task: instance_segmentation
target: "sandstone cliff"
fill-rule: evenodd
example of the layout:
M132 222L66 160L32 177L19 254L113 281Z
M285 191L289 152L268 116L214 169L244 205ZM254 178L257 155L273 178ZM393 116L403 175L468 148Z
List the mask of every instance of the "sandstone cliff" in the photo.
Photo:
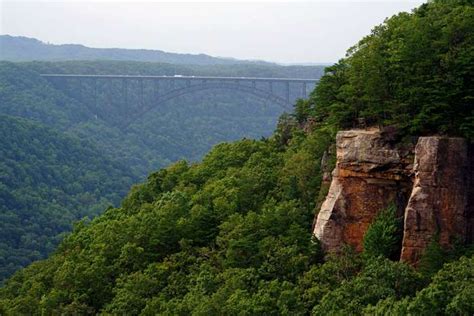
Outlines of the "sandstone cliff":
M401 260L416 264L419 260L426 246L433 240L437 240L441 246L448 247L457 239L462 242L470 241L472 232L473 199L472 184L472 169L473 163L466 140L458 138L421 137L416 145L414 169L415 176L412 193L405 211L404 224L404 231L402 247Z
M396 148L385 141L378 130L353 130L338 132L336 142L336 150L337 160L328 194L319 212L314 229L314 235L321 241L323 248L329 251L337 251L345 244L353 245L357 250L362 250L362 239L368 227L378 212L386 207L392 202L396 202L401 214L410 194L411 186L412 156L413 148Z
M458 138L424 137L419 138L417 145L395 145L385 139L379 130L351 130L339 132L336 139L337 161L329 191L317 215L313 233L321 242L324 249L331 252L338 251L346 243L361 251L363 237L368 227L378 213L392 203L396 204L399 217L404 217L404 232L401 259L408 262L415 264L429 242L438 235L442 246L448 247L456 237L465 241L472 238L473 191L472 184L473 160L466 141Z

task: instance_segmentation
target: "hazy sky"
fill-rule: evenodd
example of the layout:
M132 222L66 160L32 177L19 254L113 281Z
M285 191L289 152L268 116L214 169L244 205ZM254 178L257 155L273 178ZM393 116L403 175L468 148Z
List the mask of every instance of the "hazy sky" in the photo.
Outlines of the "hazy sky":
M402 11L408 11L424 2L420 0L390 1L334 1L252 2L248 1L228 2L221 1L207 2L190 2L132 1L124 2L107 0L97 1L21 1L0 1L0 33L33 37L56 44L71 43L78 43L93 47L145 48L184 53L204 53L216 56L233 57L243 59L258 59L288 63L317 62L333 62L344 56L345 51L363 36L368 34L373 26L382 23L384 18Z

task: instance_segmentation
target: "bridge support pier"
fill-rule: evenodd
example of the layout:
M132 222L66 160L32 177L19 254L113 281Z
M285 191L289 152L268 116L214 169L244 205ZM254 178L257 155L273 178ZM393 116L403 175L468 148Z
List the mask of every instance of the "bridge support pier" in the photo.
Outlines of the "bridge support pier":
M144 84L143 79L140 79L139 81L140 97L140 101L139 101L141 106L144 105Z
M159 80L153 80L153 95L154 99L158 99L159 97L160 87Z
M124 102L125 107L129 106L128 105L128 81L124 79L122 81L122 95Z
M94 82L93 85L94 93L93 91L94 99L94 114L96 119L97 119L98 99L98 79L96 78L92 81Z

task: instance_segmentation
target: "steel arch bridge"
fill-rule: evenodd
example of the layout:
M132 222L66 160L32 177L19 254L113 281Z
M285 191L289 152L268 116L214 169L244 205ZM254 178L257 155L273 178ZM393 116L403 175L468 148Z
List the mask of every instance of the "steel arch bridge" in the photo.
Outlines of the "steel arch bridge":
M307 98L309 93L317 83L319 79L287 78L232 77L190 76L157 76L135 75L103 75L81 74L41 74L41 76L51 80L66 80L71 79L78 80L78 85L77 89L81 89L82 81L87 81L93 85L93 95L95 103L97 106L98 82L105 81L116 81L118 80L122 82L122 96L127 104L128 86L131 82L138 82L139 92L142 105L144 97L147 93L144 88L145 83L152 84L152 92L154 101L151 105L142 107L137 110L123 123L123 127L126 127L141 117L161 104L178 97L200 91L214 89L223 89L243 92L253 95L262 100L276 104L286 110L291 110L293 102L300 98Z

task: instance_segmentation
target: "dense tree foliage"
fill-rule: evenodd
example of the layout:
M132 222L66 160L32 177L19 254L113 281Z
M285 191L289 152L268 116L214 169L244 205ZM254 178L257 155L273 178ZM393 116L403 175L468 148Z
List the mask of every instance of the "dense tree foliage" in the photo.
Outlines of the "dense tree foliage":
M93 312L104 310L114 313L140 311L146 309L150 313L182 310L182 314L194 311L197 301L202 314L208 311L231 313L242 308L250 313L274 309L271 302L281 300L281 310L291 309L296 296L293 288L299 276L319 259L319 249L311 240L310 228L313 215L314 204L305 205L304 196L317 194L318 184L312 181L313 177L299 170L312 170L313 156L321 156L327 145L310 137L296 142L292 152L278 149L279 145L275 140L245 140L232 144L219 145L205 157L202 163L190 165L182 161L149 176L148 181L132 190L120 208L111 208L88 225L79 224L73 233L64 240L57 252L49 260L37 263L22 271L7 283L4 293L13 299L4 301L7 307L18 313L65 311L78 308ZM23 287L25 278L35 277L35 285ZM56 271L53 275L47 272L50 268ZM297 180L289 182L285 180L293 177ZM8 292L15 287L19 292Z
M0 191L0 280L22 267L35 260L42 259L56 247L61 238L62 233L70 229L73 222L85 216L96 216L107 206L117 204L128 189L132 182L131 172L122 164L104 156L97 148L88 142L66 136L53 130L26 120L0 115Z
M358 118L365 118L365 124L395 125L405 133L443 133L472 136L472 127L459 114L470 94L469 78L462 77L456 86L438 86L437 80L425 81L432 67L443 79L445 74L431 58L432 49L452 48L442 35L458 34L462 44L447 55L433 54L449 62L449 54L459 53L467 59L472 58L472 33L465 32L472 9L471 2L440 0L422 6L411 14L401 14L388 20L350 52L350 56L328 71L309 102L297 102L294 115L282 115L273 136L259 140L244 140L216 145L200 163L177 162L150 175L144 183L134 187L119 207L108 209L89 223L79 222L53 255L18 272L0 290L0 313L11 315L73 314L182 315L416 315L473 314L474 256L467 250L453 251L452 258L442 266L430 265L427 273L391 259L397 244L397 220L392 209L385 210L373 223L365 239L365 254L359 254L349 247L343 253L324 256L317 241L311 237L311 224L321 187L321 158L328 155L337 128L361 123ZM394 67L392 54L400 48L398 63L402 66L408 63L413 67L390 73L390 84L401 85L410 82L405 90L382 89L387 82L381 71L386 65ZM419 55L407 61L410 43ZM407 121L395 121L396 115L407 114ZM429 263L438 253L427 251ZM449 123L438 119L447 116ZM422 115L428 115L427 120L421 120ZM441 87L442 95L435 90Z
M375 27L371 33L349 50L346 57L333 66L327 68L326 73L310 100L302 108L319 122L336 125L343 128L368 125L394 126L404 134L425 135L435 133L462 136L473 138L474 122L474 79L474 9L470 0L447 0L430 2L419 7L412 13L401 13L386 20L382 25Z
M471 259L462 258L463 264L447 266L437 273L427 288L425 278L411 267L382 257L360 255L348 248L343 255L330 257L324 260L317 242L310 237L315 198L306 201L306 196L317 196L319 181L313 182L320 172L314 162L320 159L331 140L330 134L317 130L305 135L298 127L294 127L285 146L278 137L258 141L248 140L216 146L199 164L177 163L150 175L146 182L133 188L119 208L111 208L88 224L80 222L49 259L35 263L15 274L0 292L0 305L7 314L55 314L68 313L143 314L216 315L229 314L260 315L275 314L360 314L374 310L429 310L434 303L441 310L454 310L463 312L472 308L470 283L473 277L464 266ZM451 282L459 283L454 292L447 290L437 291ZM433 301L424 306L421 297L427 296ZM388 230L382 235L389 236L393 231L390 224ZM446 278L448 272L453 274L455 282Z
M396 259L400 254L400 247L402 231L402 219L396 219L396 208L395 204L391 204L388 208L381 211L376 217L373 223L368 228L363 241L364 255L371 257L376 257L381 256L387 258Z
M392 315L405 315L409 314L416 315L471 315L474 311L474 256L469 257L462 257L457 261L447 264L440 270L435 275L432 282L425 288L420 291L413 297L407 297L398 301L391 297L386 298L380 301L374 306L366 307L365 314L372 314L383 315L388 313Z
M55 63L37 62L22 64L0 62L0 113L13 117L23 117L36 123L31 125L23 120L14 120L2 116L0 131L5 134L0 145L0 182L3 194L14 193L16 198L0 204L1 227L0 238L0 281L20 267L45 256L55 248L63 232L68 231L74 221L86 215L96 215L110 203L117 205L132 183L139 181L148 173L179 159L198 160L214 144L244 137L257 138L270 135L282 110L279 106L261 104L259 100L241 93L231 92L207 91L184 97L157 107L139 119L126 130L119 124L134 112L140 100L136 83L130 83L128 107L122 108L121 82L100 83L97 104L93 98L94 90L91 82L48 81L38 75L43 72L79 73L163 74L168 76L177 73L220 75L256 74L260 71L266 76L308 76L319 71L319 67L289 67L257 65L213 66L185 66L149 63L101 61L97 62L62 62ZM154 100L148 97L147 103L153 104ZM70 161L62 161L63 157L70 157Z

